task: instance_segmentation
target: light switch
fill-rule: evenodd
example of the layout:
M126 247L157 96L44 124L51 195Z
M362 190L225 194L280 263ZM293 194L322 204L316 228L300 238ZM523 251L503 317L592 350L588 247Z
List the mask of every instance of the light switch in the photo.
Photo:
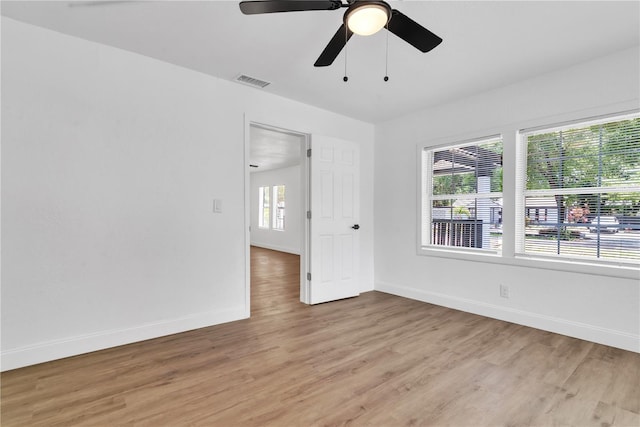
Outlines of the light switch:
M219 199L214 199L213 202L213 212L216 213L221 213L222 211L222 201Z

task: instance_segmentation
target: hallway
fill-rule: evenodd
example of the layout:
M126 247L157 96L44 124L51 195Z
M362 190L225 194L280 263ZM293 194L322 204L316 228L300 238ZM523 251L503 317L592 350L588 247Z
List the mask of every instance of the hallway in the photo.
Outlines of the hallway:
M300 300L300 256L252 246L251 251L251 316L263 316L276 314L304 307Z

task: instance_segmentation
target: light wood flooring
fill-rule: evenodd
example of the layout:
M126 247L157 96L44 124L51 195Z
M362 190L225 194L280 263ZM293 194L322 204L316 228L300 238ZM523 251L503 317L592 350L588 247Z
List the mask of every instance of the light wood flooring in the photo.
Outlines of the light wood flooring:
M299 303L298 257L252 247L252 318L2 373L2 426L138 425L143 426L301 426L334 425L406 426L410 425L455 426L640 426L640 355L584 341L377 292L366 293L356 298L310 307Z

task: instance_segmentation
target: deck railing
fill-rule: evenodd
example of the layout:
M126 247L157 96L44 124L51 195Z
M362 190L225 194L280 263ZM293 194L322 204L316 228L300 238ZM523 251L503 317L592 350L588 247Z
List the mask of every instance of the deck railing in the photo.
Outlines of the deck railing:
M445 219L433 219L432 236L432 243L436 245L466 247L482 248L482 229L483 225L482 220L463 220L455 219L451 220Z

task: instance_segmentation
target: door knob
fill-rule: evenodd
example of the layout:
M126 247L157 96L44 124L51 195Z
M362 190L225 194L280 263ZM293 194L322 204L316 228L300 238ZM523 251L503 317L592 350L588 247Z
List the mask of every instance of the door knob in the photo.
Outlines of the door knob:
M356 224L351 227L351 228L355 230L357 230L361 227L357 224Z

